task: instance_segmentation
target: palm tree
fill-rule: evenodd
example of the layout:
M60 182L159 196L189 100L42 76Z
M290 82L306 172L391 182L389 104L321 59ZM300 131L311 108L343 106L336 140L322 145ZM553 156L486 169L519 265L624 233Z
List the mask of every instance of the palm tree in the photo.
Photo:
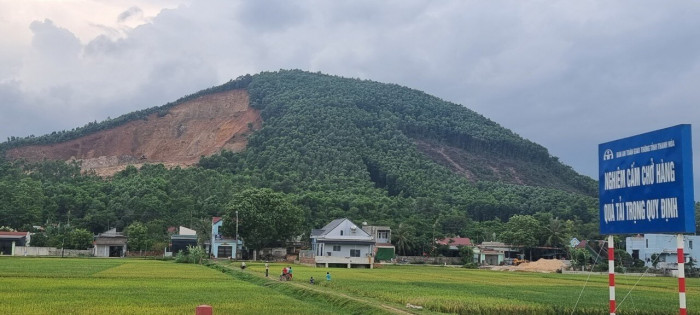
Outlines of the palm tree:
M407 252L411 251L415 243L415 227L411 226L401 223L397 229L396 233L393 233L394 241L398 253L405 256Z
M546 231L546 236L547 236L545 244L546 246L557 247L561 247L566 244L569 232L569 229L566 223L561 220L555 218L550 220L549 224Z

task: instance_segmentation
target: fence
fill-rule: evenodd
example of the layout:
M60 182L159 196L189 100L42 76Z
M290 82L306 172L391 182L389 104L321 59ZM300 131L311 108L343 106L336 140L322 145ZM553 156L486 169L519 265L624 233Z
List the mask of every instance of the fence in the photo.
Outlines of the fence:
M15 256L56 256L71 257L88 256L92 256L92 249L85 250L65 249L51 247L38 247L24 246L20 246L15 248Z

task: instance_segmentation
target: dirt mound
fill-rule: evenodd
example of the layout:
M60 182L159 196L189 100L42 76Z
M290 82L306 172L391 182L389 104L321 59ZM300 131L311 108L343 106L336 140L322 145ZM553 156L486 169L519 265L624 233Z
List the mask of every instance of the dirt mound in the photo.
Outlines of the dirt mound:
M561 270L564 266L564 262L560 260L556 259L546 259L542 258L534 262L519 264L521 265L517 266L517 270L524 271L529 271L550 272L554 272L557 270Z
M517 266L496 266L491 268L491 270L504 271L514 271L537 272L549 273L564 269L565 265L564 261L556 259L546 259L542 258L537 261L528 263L523 263Z
M171 108L167 114L153 114L142 120L132 121L118 127L94 133L74 140L50 145L21 147L12 149L7 152L7 157L11 159L23 158L30 161L53 160L82 160L83 170L94 170L100 175L109 176L123 169L128 165L138 165L148 163L162 163L169 167L180 166L185 167L197 163L201 156L209 156L222 150L241 151L246 147L248 135L261 127L262 121L258 111L249 106L249 98L246 90L234 90L202 96Z

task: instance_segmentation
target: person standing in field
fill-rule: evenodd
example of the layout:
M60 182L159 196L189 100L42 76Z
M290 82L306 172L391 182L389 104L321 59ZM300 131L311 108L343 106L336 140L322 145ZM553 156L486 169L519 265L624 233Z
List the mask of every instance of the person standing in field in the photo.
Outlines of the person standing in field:
M290 276L290 280L293 279L293 274L292 267L290 266L288 266L288 272Z
M269 277L269 264L267 263L265 263L265 277Z
M329 272L327 272L326 276L326 280L329 281L331 281L331 276Z

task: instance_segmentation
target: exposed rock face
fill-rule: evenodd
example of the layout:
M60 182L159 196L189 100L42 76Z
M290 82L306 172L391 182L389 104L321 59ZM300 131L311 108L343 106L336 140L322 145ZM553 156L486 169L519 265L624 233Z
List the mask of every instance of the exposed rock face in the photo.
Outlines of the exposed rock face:
M240 151L246 148L248 134L260 128L262 122L259 111L250 107L248 93L242 89L207 95L175 106L165 115L153 114L142 120L132 121L115 128L94 133L74 140L50 145L21 147L12 149L7 152L7 157L11 159L23 158L31 161L50 160L77 160L82 161L83 170L94 170L101 175L111 175L123 169L128 165L138 165L146 163L162 163L169 167L178 166L189 166L198 162L200 156L208 156L223 150Z

